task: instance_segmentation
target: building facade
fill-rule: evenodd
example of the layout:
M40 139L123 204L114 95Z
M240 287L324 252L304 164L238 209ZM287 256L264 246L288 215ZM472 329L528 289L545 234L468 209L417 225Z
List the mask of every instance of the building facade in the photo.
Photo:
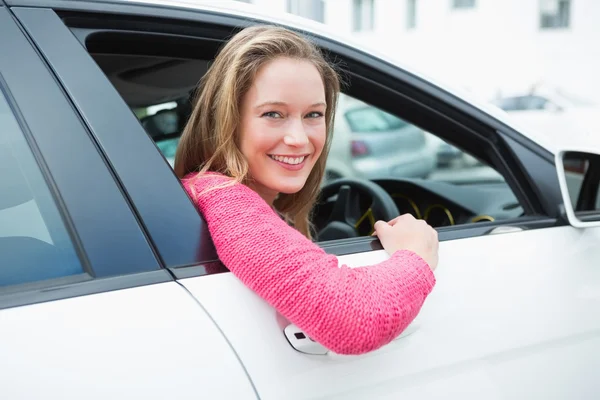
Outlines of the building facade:
M245 0L261 8L289 12L327 24L338 32L353 36L354 40L361 42L435 78L470 90L486 98L500 93L520 91L540 82L565 89L600 102L600 79L596 76L600 68L600 27L595 25L596 17L600 17L600 1L596 0Z

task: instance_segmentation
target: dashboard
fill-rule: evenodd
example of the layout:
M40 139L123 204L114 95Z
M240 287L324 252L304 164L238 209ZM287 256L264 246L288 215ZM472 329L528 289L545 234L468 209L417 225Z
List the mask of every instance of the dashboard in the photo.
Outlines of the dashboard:
M372 181L384 189L393 199L401 214L410 213L416 218L426 220L432 227L440 227L472 223L492 221L515 218L523 214L523 210L510 188L505 182L461 185L439 181L426 180L394 179L381 179Z
M436 228L483 222L490 222L516 218L523 215L523 210L509 186L504 182L483 182L464 184L460 184L431 180L402 178L404 179L375 179L371 181L384 189L392 198L401 214L411 213L415 218L426 220L430 226ZM374 218L370 208L372 200L365 195L358 200L357 206L360 210L354 215L363 215L353 222L357 237L370 235L373 231ZM318 203L313 214L313 223L318 230L327 225L332 214L337 195Z

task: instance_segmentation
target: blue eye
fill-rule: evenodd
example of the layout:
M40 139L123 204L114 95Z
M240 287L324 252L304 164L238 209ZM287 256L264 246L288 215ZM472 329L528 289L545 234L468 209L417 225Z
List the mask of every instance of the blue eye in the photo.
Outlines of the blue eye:
M282 118L281 114L277 112L271 111L270 112L266 112L261 115L261 117L276 118L274 119Z
M323 113L319 112L312 112L308 114L307 113L307 118L318 118L323 117Z

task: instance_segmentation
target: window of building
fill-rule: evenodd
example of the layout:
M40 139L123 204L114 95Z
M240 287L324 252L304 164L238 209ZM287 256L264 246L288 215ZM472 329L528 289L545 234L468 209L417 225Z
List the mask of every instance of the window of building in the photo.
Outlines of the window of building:
M36 282L80 274L84 272L60 213L54 202L51 192L15 117L12 112L6 99L0 90L0 291L7 286Z
M570 10L571 0L541 0L540 5L540 28L545 29L568 28L570 24Z
M325 5L323 0L287 0L287 12L306 18L314 20L318 22L324 23Z
M368 31L373 30L374 26L374 0L353 0L353 31Z
M409 29L414 29L416 26L416 0L407 0L406 5L407 3L406 12L406 28Z
M455 9L465 9L474 8L476 4L475 0L453 0L453 6L451 6Z

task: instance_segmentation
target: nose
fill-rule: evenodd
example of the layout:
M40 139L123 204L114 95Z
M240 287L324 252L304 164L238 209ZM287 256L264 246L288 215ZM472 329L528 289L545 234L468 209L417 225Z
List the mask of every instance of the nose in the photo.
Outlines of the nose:
M293 120L289 125L286 133L283 140L286 145L293 147L302 147L309 143L308 136L303 125L302 121Z

